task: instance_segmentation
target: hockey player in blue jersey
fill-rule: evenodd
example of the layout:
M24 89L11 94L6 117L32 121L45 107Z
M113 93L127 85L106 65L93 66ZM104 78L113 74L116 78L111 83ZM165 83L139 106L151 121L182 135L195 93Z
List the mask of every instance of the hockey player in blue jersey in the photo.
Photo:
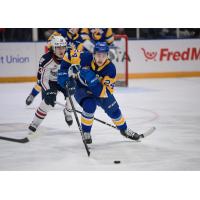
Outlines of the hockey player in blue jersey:
M51 39L55 36L60 36L64 37L67 43L67 48L72 50L75 49L79 51L86 51L87 49L87 45L85 45L84 42L89 39L89 35L88 37L84 37L84 40L82 37L79 33L79 28L62 28L58 29L49 37L48 42L48 49L51 49ZM31 92L27 98L26 101L26 105L30 105L33 101L36 96L40 93L41 89L40 76L41 78L41 67L39 67L37 75L37 81ZM87 42L85 43L87 44Z
M97 106L100 106L105 112L113 121L119 130L122 135L133 140L138 140L141 136L130 129L128 129L125 119L122 114L116 99L113 94L116 80L116 70L114 65L108 58L108 53L109 49L108 45L104 42L96 43L93 54L87 53L81 54L80 59L80 66L74 65L70 66L64 59L61 64L61 68L58 74L58 83L64 88L68 84L70 76L76 77L77 83L76 90L74 96L76 100L83 109L81 119L81 124L84 135L85 140L88 144L92 143L91 131L93 123L95 111Z
M47 53L42 56L39 64L41 68L41 75L40 82L42 89L42 101L39 106L35 113L35 115L32 122L29 127L29 131L31 136L35 134L38 127L42 122L46 116L49 111L54 107L56 98L58 92L62 92L66 100L66 107L64 110L65 118L66 122L69 126L72 125L73 121L71 114L67 109L71 109L70 105L66 90L61 87L57 83L57 73L60 68L61 63L64 56L66 52L66 48L67 44L65 40L62 36L54 36L51 41L51 50ZM71 94L73 94L75 89L75 85L71 84L70 91Z

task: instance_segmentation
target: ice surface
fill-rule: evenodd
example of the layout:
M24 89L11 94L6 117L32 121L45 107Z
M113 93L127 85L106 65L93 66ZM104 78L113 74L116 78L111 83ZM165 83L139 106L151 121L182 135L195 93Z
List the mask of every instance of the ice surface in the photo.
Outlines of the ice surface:
M124 138L114 129L96 122L92 130L93 143L91 146L91 157L88 158L81 139L75 120L73 126L69 128L65 122L63 113L61 107L57 106L49 113L38 131L42 135L29 143L25 144L19 144L6 141L0 140L0 170L200 170L200 78L181 78L179 79L145 79L130 81L129 88L117 88L115 94L129 127L135 131L142 132L155 125L157 129L152 135L140 142L131 141ZM20 138L26 136L27 132L27 128L33 117L35 111L41 100L40 94L31 106L25 107L25 100L31 89L34 83L24 83L22 84L0 84L0 135L9 137ZM94 117L113 123L99 107ZM63 96L59 94L57 100L64 104ZM120 160L122 164L114 164L113 160Z

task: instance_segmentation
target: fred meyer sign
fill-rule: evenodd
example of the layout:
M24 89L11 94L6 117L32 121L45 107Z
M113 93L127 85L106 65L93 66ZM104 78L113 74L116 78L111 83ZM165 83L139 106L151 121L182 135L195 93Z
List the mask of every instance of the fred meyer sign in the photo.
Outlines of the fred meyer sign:
M185 39L183 40L153 40L131 41L129 43L129 59L130 57L129 66L129 73L154 72L167 72L196 71L200 71L200 39Z
M190 61L200 60L200 48L199 48L193 47L195 48L187 48L187 49L182 51L180 50L175 51L168 48L162 48L157 52L150 52L147 50L143 48L140 49L143 51L146 61L149 60L169 61L181 61L179 60L188 61L192 60Z

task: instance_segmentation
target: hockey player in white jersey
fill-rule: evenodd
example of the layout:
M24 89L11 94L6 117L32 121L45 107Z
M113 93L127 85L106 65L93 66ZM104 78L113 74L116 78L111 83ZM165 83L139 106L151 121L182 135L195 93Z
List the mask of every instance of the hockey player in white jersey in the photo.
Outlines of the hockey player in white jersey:
M64 109L65 118L66 122L69 126L72 125L73 121L72 117L70 112L66 110L71 108L68 106L70 105L69 100L67 96L67 91L59 86L57 83L57 73L60 68L60 65L64 56L66 49L67 44L65 39L61 36L54 36L51 41L51 46L50 51L42 56L40 60L41 74L42 97L42 101L39 106L35 113L35 115L32 122L29 127L30 135L35 135L32 133L36 132L37 129L44 119L49 111L54 107L56 99L57 93L59 91L63 93L65 98L66 98L66 107L67 109ZM70 93L73 94L75 89L75 84L72 80L71 85L70 87L69 85L70 91Z

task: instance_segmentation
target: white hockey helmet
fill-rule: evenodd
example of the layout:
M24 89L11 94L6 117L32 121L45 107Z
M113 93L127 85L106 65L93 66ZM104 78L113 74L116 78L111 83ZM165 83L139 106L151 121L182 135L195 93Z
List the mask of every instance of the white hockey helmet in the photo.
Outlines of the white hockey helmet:
M56 48L57 47L66 47L67 45L67 43L64 37L62 36L52 36L52 38L50 42L50 46L52 49L54 53Z

